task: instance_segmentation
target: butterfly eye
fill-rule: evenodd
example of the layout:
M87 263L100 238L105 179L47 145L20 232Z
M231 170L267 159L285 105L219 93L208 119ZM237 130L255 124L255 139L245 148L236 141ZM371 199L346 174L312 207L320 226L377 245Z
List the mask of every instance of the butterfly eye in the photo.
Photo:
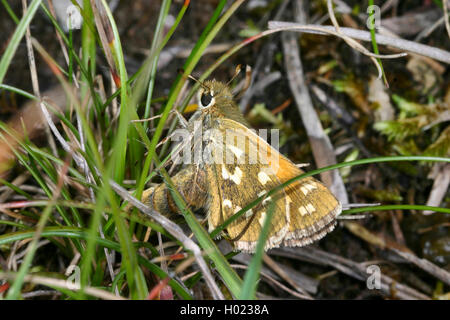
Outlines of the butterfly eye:
M202 94L200 100L202 107L204 108L208 107L211 103L213 99L213 97L210 93L206 92L205 92L203 93Z

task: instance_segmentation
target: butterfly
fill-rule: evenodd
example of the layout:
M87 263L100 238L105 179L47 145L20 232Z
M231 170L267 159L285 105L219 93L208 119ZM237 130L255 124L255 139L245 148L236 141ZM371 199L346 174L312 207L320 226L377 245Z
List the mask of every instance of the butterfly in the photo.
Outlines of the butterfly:
M186 128L190 133L190 140L195 145L183 150L194 151L193 157L188 157L180 171L171 177L174 184L192 210L205 210L210 232L259 197L264 197L260 203L240 216L225 228L225 233L233 245L234 249L250 253L254 252L269 209L273 210L268 237L264 246L265 250L282 246L304 246L320 239L333 230L336 224L336 218L342 211L341 204L327 187L314 178L308 177L292 183L270 196L266 196L270 191L286 181L303 173L298 167L269 144L252 130L235 102L227 84L214 80L202 82L198 94L198 102L199 108L186 124ZM179 211L166 185L164 183L144 191L142 201L163 214L175 213Z

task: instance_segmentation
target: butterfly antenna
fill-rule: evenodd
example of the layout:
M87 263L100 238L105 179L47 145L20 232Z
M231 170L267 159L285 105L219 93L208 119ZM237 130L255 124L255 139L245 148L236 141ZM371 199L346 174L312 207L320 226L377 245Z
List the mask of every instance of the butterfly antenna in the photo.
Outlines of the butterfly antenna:
M234 75L232 77L226 84L228 87L232 81L238 76L242 68L242 67L240 64L236 66Z
M188 78L195 81L197 83L206 90L209 91L211 91L209 87L208 87L202 82L191 75L188 75Z
M189 74L187 75L186 75L189 79L193 80L201 86L206 90L210 91L210 88L208 87L202 82L196 78ZM184 69L180 68L179 67L178 72L182 75L184 75Z
M250 66L248 65L246 65L245 76L245 81L243 86L235 95L235 99L238 99L243 96L243 95L249 87L251 83L252 74L252 70Z

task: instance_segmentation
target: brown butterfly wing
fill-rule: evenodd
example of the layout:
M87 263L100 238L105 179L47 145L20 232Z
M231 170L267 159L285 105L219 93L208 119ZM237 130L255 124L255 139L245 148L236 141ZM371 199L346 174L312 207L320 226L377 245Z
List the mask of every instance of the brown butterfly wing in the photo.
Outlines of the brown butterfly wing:
M275 179L266 181L262 184L253 180L260 172L267 170L267 176L271 174L268 167L258 162L253 164L249 160L249 148L254 147L250 144L233 146L222 138L226 135L227 128L220 123L211 137L210 144L205 147L212 153L213 163L207 169L210 192L209 211L208 220L210 230L214 229L252 201L256 199L280 183ZM274 213L271 220L270 232L268 240L265 246L266 250L280 245L288 232L289 218L286 214L286 200L284 190L275 196L265 199L262 203L248 211L238 219L230 224L226 229L227 234L233 241L235 249L248 252L254 252L270 202L274 202ZM227 161L226 156L230 156L231 161ZM237 134L242 137L242 132Z
M342 207L340 203L330 191L319 181L311 177L307 177L291 184L286 187L285 191L291 204L291 218L289 230L284 239L283 244L287 246L302 246L310 244L315 241L320 239L333 230L336 224L336 217L342 212ZM279 166L284 169L278 171L277 176L281 182L284 182L304 172L298 168L287 159L282 156Z
M209 218L210 228L215 228L238 211L263 194L271 190L280 184L302 173L300 169L245 126L233 120L220 118L214 121L213 128L217 129L212 134L213 139L209 146L215 162L207 168L211 188L215 188L217 192L211 192L211 196L209 208ZM259 236L269 202L275 202L269 237L265 246L266 250L280 245L293 246L302 246L319 239L334 228L336 216L341 212L341 205L331 192L320 182L312 177L308 177L294 183L267 199L261 204L228 226L227 233L232 238L240 237L234 243L236 249L251 252L255 250L257 241ZM230 143L223 137L236 136L243 140L236 139ZM230 153L234 158L234 163L230 163ZM258 156L255 162L255 149Z

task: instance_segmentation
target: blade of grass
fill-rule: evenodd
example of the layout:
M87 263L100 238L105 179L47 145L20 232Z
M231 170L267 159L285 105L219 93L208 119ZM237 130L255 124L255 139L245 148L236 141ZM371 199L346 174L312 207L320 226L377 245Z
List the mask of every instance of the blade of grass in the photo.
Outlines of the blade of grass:
M65 280L46 277L41 276L37 275L28 275L24 277L24 282L29 282L33 283L37 285L42 285L47 286L56 290L61 288L61 291L66 293L70 295L69 289L76 290L80 287L78 283L74 283L70 284ZM91 296L103 299L110 300L124 300L124 298L119 296L112 295L111 293L100 288L95 288L90 286L86 288L86 292ZM0 278L5 279L16 282L19 275L18 273L6 272L0 272ZM77 295L71 295L75 298L78 298Z
M437 207L424 205L412 205L404 204L402 205L387 205L371 206L365 207L355 208L344 210L342 214L349 214L365 212L395 210L411 210L432 211L439 212L443 213L450 214L450 208Z
M121 88L121 106L119 120L119 125L113 145L113 153L108 162L103 177L103 181L108 181L113 173L115 180L121 182L124 178L127 143L128 124L130 120L130 110L134 107L129 105L127 81L128 77L126 72L119 34L112 14L106 2L102 0L102 3L114 36L114 41L111 45L112 53L118 66ZM123 218L120 214L117 199L107 183L103 183L98 201L102 204L94 211L94 217L100 216L107 198L111 206L118 236L121 245L122 261L127 274L128 285L132 299L144 299L148 293L144 277L138 263L136 253L133 247L130 234ZM91 226L91 231L93 234L99 225L100 217L98 217ZM89 241L88 245L92 251L95 241Z
M275 207L275 202L271 202L266 214L261 232L258 238L258 242L256 248L255 253L250 263L244 278L244 282L239 299L244 300L255 299L255 295L260 272L262 265L262 261L264 253L264 249L266 241L267 241L271 225L273 214Z
M10 91L21 95L28 99L38 101L37 97L30 93L18 88L4 84L0 84L0 89L8 90Z
M118 234L120 242L123 246L122 253L124 257L123 262L127 271L128 280L132 297L142 299L146 296L148 291L142 274L142 270L138 268L136 256L131 244L131 239L124 224L124 219L120 216L117 201L108 184L103 184L99 195L105 195L109 201L113 210L113 216L115 220ZM83 126L91 152L95 159L95 163L92 167L97 169L91 172L100 172L103 179L109 179L115 167L117 157L114 156L114 151L119 150L118 145L123 145L126 138L127 128L124 124L126 120L119 127L118 138L114 140L113 149L113 155L107 162L106 170L103 169L103 161L98 152L98 147L86 119L81 111L81 108L69 85L60 72L54 66L54 62L48 54L36 41L34 44L36 48L42 55L62 84L64 89L69 96L75 107ZM84 274L89 274L91 259L87 258L92 257L96 242L88 241L87 249L84 253L84 262L82 270L82 290L88 278ZM105 201L97 201L98 208L93 213L100 215L105 204ZM61 136L59 140L67 151L74 152ZM84 158L82 158L76 153L73 154L79 158L81 168L85 167ZM95 231L98 225L91 223L91 229ZM134 286L134 277L138 278L136 289ZM128 112L124 112L124 117L128 117ZM59 134L55 126L55 134ZM123 108L128 111L129 108ZM92 220L95 222L100 220Z
M379 54L378 46L376 40L375 30L375 26L372 26L372 28L370 28L371 40L373 49L375 54ZM382 75L384 83L385 83L386 87L390 87L389 86L384 70L383 65L380 58L376 58L377 61L381 70ZM375 11L371 10L369 14L369 18L373 20L370 21L374 21L374 17ZM369 0L369 7L373 8L374 4L374 0Z
M16 24L19 24L20 21L11 8L6 0L2 0L2 4L3 4L6 10L10 16Z
M27 28L31 22L36 12L42 1L43 0L33 0L30 4L25 15L21 19L15 30L13 35L4 52L0 60L0 84L2 84L7 71L14 55L25 33Z
M147 93L146 101L145 103L144 118L150 118L150 103L152 99L153 91L155 82L155 78L160 51L156 52L157 48L159 47L162 40L164 28L165 21L170 9L171 1L169 0L164 0L161 5L160 12L157 22L150 50L150 57L154 55L154 57L151 61L151 65L149 69L149 77ZM143 126L146 131L148 124L146 121ZM176 20L181 20L179 13ZM183 10L181 14L181 17L185 14ZM175 29L178 25L178 23L175 23Z
M137 266L136 258L132 258L135 254L131 247L131 240L124 223L123 219L118 212L118 207L113 194L108 189L108 185L103 185L103 189L101 190L101 194L107 194L113 209L119 236L124 247L129 248L122 251L125 258L123 262L128 271L127 275L133 277L129 280L130 288L133 297L144 298L147 294L146 286L140 269L136 270ZM63 77L62 73L58 72L58 69L54 68L54 62L51 58L39 44L34 42L35 47L39 51L61 82L64 89L74 104L77 114L82 123L82 126L86 134L88 143L91 152L95 159L95 165L90 167L98 168L99 172L103 172L100 176L105 177L110 176L115 165L115 161L117 157L110 158L107 164L107 170L103 171L103 164L94 138L89 126L73 93L70 86ZM83 274L89 274L89 264L92 259L85 259L86 263L82 269L82 289L87 277ZM124 145L123 140L126 139L126 126L122 125L122 127L119 126L119 133L122 132L122 139L115 139L115 145ZM83 258L90 255L91 257L94 251L95 243L89 240L87 249ZM98 209L93 212L100 215L102 211L102 207L105 205L104 201L97 201ZM61 136L60 141L68 152L71 149ZM81 163L78 164L85 169L84 160L75 153ZM134 275L138 280L137 293L134 289ZM99 228L95 223L90 225L91 227ZM99 220L92 219L94 222Z

